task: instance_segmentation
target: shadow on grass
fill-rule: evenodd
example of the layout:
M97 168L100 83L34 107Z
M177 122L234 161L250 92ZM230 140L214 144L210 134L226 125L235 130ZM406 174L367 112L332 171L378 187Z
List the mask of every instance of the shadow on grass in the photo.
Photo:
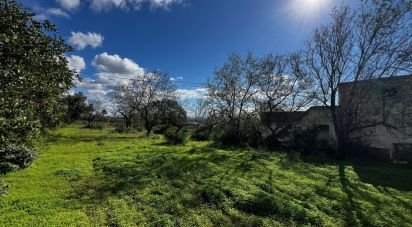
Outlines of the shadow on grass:
M407 192L412 190L412 167L392 164L382 163L373 163L365 165L353 165L355 171L359 177L362 182L368 183L376 186L393 188L398 190Z
M316 225L322 225L323 219L315 213L311 214L313 206L319 212L336 215L327 211L337 209L338 217L344 217L347 226L368 225L374 225L373 218L370 213L365 213L364 207L358 202L366 202L377 208L385 206L382 199L375 196L368 186L362 183L369 183L378 186L385 184L397 189L409 190L410 184L399 181L408 176L410 169L406 168L402 171L398 171L398 167L390 165L383 168L378 164L356 165L350 162L344 162L318 157L314 158L308 157L298 158L286 155L275 155L253 151L243 151L239 150L227 151L218 150L213 146L203 146L185 150L181 146L173 147L164 147L154 144L155 151L133 154L129 156L97 158L93 161L94 174L81 180L75 184L73 194L68 198L79 200L89 204L94 204L106 201L108 197L130 195L136 204L144 204L159 213L166 213L173 216L182 216L187 210L204 206L211 206L224 210L228 207L237 209L248 214L264 217L273 217L282 218L300 223L310 223ZM323 208L323 202L315 206L301 196L301 192L281 192L278 186L273 183L278 182L285 172L280 169L285 169L297 173L288 175L301 179L281 179L286 183L300 188L299 183L310 178L307 182L307 187L313 187L313 193L309 195L321 201L327 200L339 204L334 208ZM399 197L399 193L393 195L388 191L382 189L380 196L397 199L401 205L407 209L412 209L405 200ZM392 169L387 174L395 174L395 179L390 183L383 181L386 168ZM386 223L391 223L390 217L377 213L376 218ZM246 180L246 185L239 185L239 179ZM176 211L177 207L184 207L183 211ZM392 209L394 205L388 205L388 210ZM341 192L333 194L339 188ZM260 172L261 176L252 175Z
M394 222L389 215L378 215L375 211L374 213L366 212L360 201L366 201L372 204L376 210L385 213L385 211L390 205L382 199L382 195L388 197L396 201L396 207L403 207L407 210L412 211L412 205L405 200L398 197L402 194L390 192L387 187L394 188L398 190L410 190L410 183L406 181L407 174L411 174L410 169L405 169L399 166L388 165L380 162L381 166L376 166L380 163L368 164L364 166L353 166L355 172L358 176L361 182L372 184L381 194L379 195L369 192L368 187L357 182L352 178L347 175L345 163L340 162L338 167L339 169L339 177L343 192L347 195L348 211L346 214L347 223L352 226L358 226L359 224L363 226L376 226L375 214L380 219L380 223L389 223ZM382 180L392 174L394 174L394 178L389 181ZM405 224L408 220L403 215L398 216Z
M134 158L124 160L116 158L105 159L97 158L93 161L93 167L96 174L87 179L76 188L73 196L80 198L86 196L92 200L96 200L104 199L108 196L145 187L155 182L160 182L166 184L170 183L180 187L176 182L182 179L186 181L192 181L198 184L215 175L215 171L211 167L211 163L227 159L223 156L219 157L215 155L209 155L214 151L209 148L202 148L198 149L193 149L184 155L179 154L174 148L170 150L137 154Z
M281 159L279 164L286 169L294 169L295 171L299 171L303 173L307 172L307 168L312 165L317 166L338 166L340 170L341 165L351 166L359 177L361 182L370 184L376 187L387 187L406 192L412 191L412 183L411 179L412 173L412 165L400 165L383 162L379 162L363 160L357 160L349 159L344 161L335 159L327 156L303 156L298 158L288 153ZM301 161L307 165L298 162Z
M71 199L78 199L90 204L105 200L110 196L139 191L159 185L167 186L171 190L182 190L193 191L201 200L203 187L224 185L229 187L231 182L235 181L236 177L240 177L249 172L258 162L266 157L266 154L261 155L257 153L239 152L222 152L218 151L212 146L202 146L182 152L179 147L175 147L163 150L159 146L159 151L143 153L138 154L133 157L129 157L97 158L93 160L93 164L94 174L79 181L74 187L74 192L68 197Z

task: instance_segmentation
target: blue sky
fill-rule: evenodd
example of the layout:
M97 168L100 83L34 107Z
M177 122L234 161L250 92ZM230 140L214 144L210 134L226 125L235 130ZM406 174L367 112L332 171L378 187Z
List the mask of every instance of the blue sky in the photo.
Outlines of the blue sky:
M315 27L328 22L331 8L342 3L356 4L356 0L349 1L319 0L49 0L45 1L35 0L20 0L22 4L35 12L40 20L47 18L55 24L63 37L76 49L67 55L71 67L79 71L84 80L77 83L79 91L83 91L94 97L103 96L112 86L148 69L159 69L169 72L185 97L194 97L203 91L199 88L213 73L214 69L224 63L229 53L236 52L245 55L249 50L258 55L273 53L289 53L297 50L303 46L304 42Z

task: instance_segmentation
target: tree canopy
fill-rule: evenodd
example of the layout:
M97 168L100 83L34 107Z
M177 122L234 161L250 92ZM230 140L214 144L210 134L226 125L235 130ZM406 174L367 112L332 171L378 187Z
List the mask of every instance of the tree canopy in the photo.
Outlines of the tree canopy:
M25 153L27 149L21 147L31 147L34 138L39 130L56 125L61 118L65 106L60 104L62 98L73 85L73 79L78 76L68 68L67 61L65 54L71 50L70 46L66 45L64 41L59 35L55 26L46 20L42 23L36 20L33 13L23 7L14 0L0 0L0 113L0 146L2 152L12 152L17 159L19 150ZM14 162L13 166L24 166Z

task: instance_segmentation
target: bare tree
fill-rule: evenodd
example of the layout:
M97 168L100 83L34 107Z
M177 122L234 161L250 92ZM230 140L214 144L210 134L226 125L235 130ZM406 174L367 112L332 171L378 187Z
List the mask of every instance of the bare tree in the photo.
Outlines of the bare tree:
M123 118L125 125L126 128L129 128L132 124L133 117L135 112L135 109L131 106L133 105L131 97L128 94L128 85L124 84L118 84L113 90L113 91L108 94L109 99L111 100L114 105L113 107L114 115L119 115Z
M202 98L198 98L191 106L189 106L192 116L192 120L193 119L195 123L199 125L204 124L209 120L213 119L211 116L211 111L208 104L208 100L207 97L200 97Z
M155 70L156 71L152 71L146 72L142 76L138 76L130 82L125 91L127 99L131 108L137 111L144 123L144 127L145 127L147 131L147 135L149 135L156 123L155 112L154 114L155 105L155 101L167 100L176 100L177 98L176 87L172 84L170 80L170 76L166 73Z
M362 125L359 121L350 123L346 120L344 125L338 115L338 85L343 82L350 81L373 80L396 75L402 72L411 71L412 36L410 19L411 3L405 0L375 0L371 1L363 0L361 8L357 11L352 11L348 6L332 10L332 23L326 26L322 26L316 30L306 46L306 64L308 72L312 74L317 81L318 93L318 99L324 106L329 106L337 138L337 147L341 155L344 156L345 144L348 139L349 126L359 129L373 126L379 123ZM358 83L353 83L351 97L346 100L353 108L349 111L358 112L363 105L357 105L357 97L362 97L369 89L356 87Z
M313 99L313 81L301 67L303 63L301 56L298 54L293 54L288 57L277 55L278 56L269 55L263 58L260 62L259 94L255 97L260 104L259 112L263 122L270 132L270 136L274 137L288 127L294 122L287 122L294 119L278 119L284 121L282 124L273 124L272 120L273 113L286 112L296 112L309 105Z
M207 93L209 108L219 120L222 127L231 127L238 136L242 125L256 115L256 104L253 98L258 92L257 86L258 86L259 77L258 70L259 69L257 59L250 54L249 54L244 58L236 54L230 55L227 63L222 67L216 70L213 79L207 83Z
M99 118L104 116L107 112L101 100L97 99L91 99L89 100L88 101L88 105L84 114L83 114L86 121L87 121L87 126L85 127L89 128L92 127L92 123Z

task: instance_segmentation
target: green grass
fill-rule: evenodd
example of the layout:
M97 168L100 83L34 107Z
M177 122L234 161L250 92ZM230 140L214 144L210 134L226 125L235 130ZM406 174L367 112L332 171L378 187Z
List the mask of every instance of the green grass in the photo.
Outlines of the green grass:
M286 154L261 152L248 149L224 150L216 148L205 142L190 142L183 146L167 146L159 135L146 138L143 134L115 134L110 129L98 130L85 129L75 125L60 129L50 134L41 148L39 159L27 169L9 174L3 179L10 185L8 196L0 197L0 226L148 226L292 226L296 225L335 226L371 225L376 226L412 226L412 167L377 163L359 164L348 162L338 162L324 158L300 159Z

